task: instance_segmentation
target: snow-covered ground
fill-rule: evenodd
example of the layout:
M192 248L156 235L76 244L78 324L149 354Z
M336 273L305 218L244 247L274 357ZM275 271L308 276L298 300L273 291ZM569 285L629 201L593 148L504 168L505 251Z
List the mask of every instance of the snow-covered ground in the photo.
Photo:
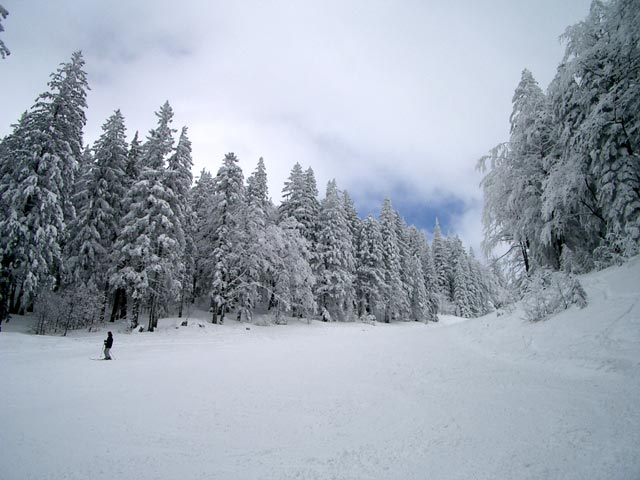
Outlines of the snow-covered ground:
M4 480L51 479L640 479L640 258L628 264L582 277L591 304L584 310L573 308L545 322L533 324L522 321L520 312L465 321L447 316L437 325L405 323L391 325L298 323L277 327L252 327L229 320L225 326L200 325L192 318L189 326L177 328L177 319L166 319L158 332L126 334L120 325L111 325L98 333L76 332L68 337L39 337L23 333L25 319L13 319L0 335L0 477ZM95 361L108 327L114 332L114 362Z

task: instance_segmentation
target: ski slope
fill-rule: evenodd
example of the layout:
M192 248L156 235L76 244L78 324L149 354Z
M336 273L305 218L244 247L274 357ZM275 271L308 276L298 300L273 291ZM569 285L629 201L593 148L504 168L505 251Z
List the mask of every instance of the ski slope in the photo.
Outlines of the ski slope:
M439 324L327 324L316 322L266 327L248 326L229 319L226 325L199 324L192 314L189 326L177 328L178 319L164 319L158 332L125 334L122 326L112 325L97 333L77 332L68 337L39 337L23 333L27 319L13 319L0 335L0 476L3 480L120 479L567 479L640 479L640 258L628 264L581 277L591 303L583 310L572 308L541 324L526 323L518 309L501 316L492 315L468 321L445 316ZM99 355L108 328L114 332L113 362L89 360Z

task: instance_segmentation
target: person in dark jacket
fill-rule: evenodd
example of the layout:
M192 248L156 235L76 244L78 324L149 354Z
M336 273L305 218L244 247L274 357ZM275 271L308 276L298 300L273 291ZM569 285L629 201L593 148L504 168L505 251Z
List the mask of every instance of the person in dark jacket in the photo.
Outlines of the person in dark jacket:
M113 344L113 340L112 331L111 333L109 330L107 339L104 342L104 360L111 360L110 351L111 348Z

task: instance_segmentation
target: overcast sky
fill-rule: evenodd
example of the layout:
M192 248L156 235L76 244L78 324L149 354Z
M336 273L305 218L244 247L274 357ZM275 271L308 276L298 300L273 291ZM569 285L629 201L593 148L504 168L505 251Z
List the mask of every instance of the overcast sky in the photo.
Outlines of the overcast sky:
M48 76L77 49L84 53L91 88L85 142L94 143L106 118L118 107L124 113L130 138L137 129L143 137L156 123L154 112L168 99L175 111L175 129L187 124L193 145L194 175L204 168L215 174L226 152L235 152L247 177L254 169L260 155L265 158L273 200L279 203L282 186L295 161L314 169L322 198L327 181L333 178L354 197L360 215L377 214L383 198L388 196L407 221L431 232L436 214L447 234L459 234L467 246L478 248L482 235L480 219L482 200L475 160L499 142L507 140L512 96L524 67L530 69L544 90L551 81L564 50L558 38L568 26L586 17L590 0L453 0L337 1L57 0L0 0L9 12L2 37L12 55L0 61L0 135L5 135L20 115L47 86Z

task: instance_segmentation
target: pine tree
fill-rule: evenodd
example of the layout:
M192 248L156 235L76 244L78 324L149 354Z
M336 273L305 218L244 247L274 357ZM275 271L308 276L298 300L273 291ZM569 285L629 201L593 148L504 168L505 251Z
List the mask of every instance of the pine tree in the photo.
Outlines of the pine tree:
M243 243L241 247L244 253L241 257L239 269L242 273L241 279L242 283L238 288L238 305L237 318L241 321L243 317L248 321L252 321L252 312L261 299L270 297L269 289L270 285L265 247L267 234L266 229L270 222L270 217L274 208L269 198L266 169L263 158L260 158L255 171L247 178L245 209L241 212L242 216L241 223L243 230L241 238Z
M392 321L400 319L409 309L409 301L403 286L402 275L402 262L397 234L396 214L389 199L385 199L382 206L380 217L380 225L382 240L383 263L384 285L383 296L385 308L384 321L388 323Z
M88 182L92 166L94 162L93 153L91 147L87 145L84 149L81 158L79 162L72 194L72 200L75 212L79 212L83 209L81 207L87 203L88 195ZM73 228L70 236L74 236Z
M416 321L433 321L437 312L437 304L433 295L427 288L427 283L425 279L424 264L427 260L423 259L423 256L427 251L426 237L413 226L407 229L407 269L404 276L408 289L411 308L410 314L412 319Z
M175 194L171 197L174 201L171 207L176 214L184 232L183 267L180 277L180 300L178 306L178 318L182 317L182 312L185 298L193 284L194 258L195 247L193 237L194 220L189 197L193 178L191 170L193 163L191 154L192 150L191 143L188 137L188 128L183 126L174 154L168 159L167 178L164 184Z
M300 164L296 163L292 169L282 191L282 201L278 209L280 221L289 218L294 218L300 225L302 229L304 227L300 222L304 196L305 184L304 174Z
M302 236L308 241L309 262L314 273L317 277L320 272L320 261L317 251L318 218L319 218L320 205L317 198L318 194L314 172L310 167L304 172L299 163L295 163L282 191L283 200L278 210L279 223L288 218L294 218Z
M326 195L321 205L317 246L318 264L319 262L316 294L322 311L328 313L331 319L338 320L347 320L351 315L355 297L353 285L353 273L355 264L353 256L353 248L350 230L344 210L344 204L334 179L328 182Z
M2 141L2 183L0 187L4 211L12 213L0 220L0 250L2 254L0 288L0 321L6 317L11 306L14 311L31 302L41 288L59 284L62 273L62 250L66 240L67 226L74 216L72 197L75 173L82 154L82 130L85 123L86 92L88 88L82 55L76 51L68 63L62 64L52 76L49 84L50 90L40 95L31 110L22 116L11 135ZM9 296L18 300L14 305L9 305Z
M126 194L124 207L128 213L121 220L121 232L114 246L117 266L111 277L111 283L118 287L127 286L132 293L133 303L131 325L136 327L140 308L145 302L149 313L148 331L154 331L161 311L166 306L166 302L178 296L181 286L179 281L183 268L183 256L185 245L184 231L178 213L172 206L176 205L176 194L168 184L170 176L167 174L166 165L169 155L173 152L173 130L170 126L173 116L173 112L167 101L156 114L158 121L158 127L150 131L147 141L144 146L140 178Z
M70 62L61 64L60 68L52 74L49 83L50 91L43 93L34 107L36 112L42 112L47 118L45 122L49 129L49 138L45 140L46 144L41 143L40 155L50 154L58 157L61 176L61 200L65 222L70 222L75 216L71 196L78 164L81 160L83 149L83 129L86 122L85 110L87 106L86 102L87 90L89 90L86 73L83 69L85 64L81 52L73 52Z
M472 316L472 300L470 297L470 287L471 281L469 265L465 250L460 239L456 236L450 242L451 286L451 297L454 307L454 313L458 316L468 318Z
M379 224L373 217L369 216L363 222L357 238L356 275L356 291L358 310L358 316L362 318L366 316L372 315L378 319L384 319L385 309L385 281L383 265L384 258L382 237Z
M10 55L10 51L2 40L0 40L0 58L4 59L5 57ZM0 6L0 20L4 19L8 16L9 12L1 5ZM3 27L1 20L0 22L0 33L4 31L4 25Z
M412 319L413 312L412 298L416 289L424 289L423 276L421 270L421 265L416 265L410 249L408 227L405 221L396 210L395 213L396 231L402 276L401 277L402 287L403 311L400 312L400 316L407 321ZM416 311L420 310L426 306L426 303L421 300L415 300L421 302L421 306L416 306Z
M260 156L256 169L247 180L247 201L250 208L254 210L258 227L264 228L269 220L274 207L270 199L268 191L267 176L266 168L262 157Z
M191 206L194 216L194 225L193 232L195 267L192 282L192 302L196 298L209 293L213 277L214 264L213 259L213 246L212 242L214 225L210 216L213 208L214 182L213 177L208 171L203 169L192 190L190 198Z
M480 168L485 169L487 160L491 160L490 170L482 181L485 196L483 218L485 229L485 247L489 250L504 242L509 243L512 261L522 264L526 273L538 265L551 265L557 268L560 254L560 241L550 229L545 236L540 236L545 226L542 209L544 183L547 175L545 163L552 147L550 106L546 97L529 71L525 69L513 97L513 110L510 117L511 133L508 145L500 145L493 149L490 155L481 159Z
M125 173L123 181L125 196L126 197L131 189L138 182L141 172L142 150L142 146L139 140L139 136L138 131L136 131L130 145L127 155L127 160L125 168ZM110 321L113 322L120 318L126 318L127 314L127 287L121 282L115 289L111 314ZM122 200L119 215L121 219L127 214L127 205Z
M342 202L345 219L348 225L349 237L346 242L352 247L349 254L352 259L350 272L348 272L352 279L352 282L355 282L356 274L357 241L357 236L360 230L362 222L359 217L352 199L347 191L343 191L342 196ZM355 283L354 284L353 296L349 308L350 311L357 311L357 303L355 295Z
M317 224L320 212L320 203L318 200L318 191L315 176L313 169L310 166L304 173L304 184L302 210L299 213L299 220L304 226L305 236L311 243L312 248L315 248L317 240L316 235L319 228Z
M434 284L436 289L436 293L443 299L447 299L449 296L449 284L448 280L449 272L447 247L443 238L438 219L436 218L431 248L433 265L435 274L435 280Z
M127 159L126 129L123 116L117 109L102 127L103 133L94 145L94 161L86 172L86 189L81 195L82 201L79 205L77 218L71 228L73 233L68 246L68 267L72 282L94 282L104 293L104 302L100 312L100 321L104 319L109 284L107 280L107 273L111 263L113 244L117 236L122 209L121 203L125 193L125 170Z
M428 301L427 313L429 322L430 321L438 322L437 314L439 309L439 298L437 293L435 269L430 248L424 233L418 232L419 238L419 256L422 266L422 270L424 278L425 289L427 293Z
M353 201L346 189L343 193L343 203L345 215L353 243L355 244L355 240L362 226L362 222L359 217Z
M316 224L318 217L320 207L317 198L318 193L314 173L310 167L304 173L299 163L296 163L293 168L282 192L283 196L283 200L279 208L279 216L280 220L287 218L293 218L297 221L302 234L310 243L313 250L316 242L317 225Z
M469 266L470 283L469 288L469 297L472 316L478 316L488 314L491 308L490 305L489 272L485 270L475 256L472 248L469 248L469 252L467 258Z
M127 182L127 186L129 187L137 181L141 173L141 169L142 147L138 137L139 137L137 130L131 142L127 160L127 164L125 170Z
M637 54L637 45L640 40L640 17L637 0L617 0L609 2L594 2L586 19L568 29L564 37L567 43L564 61L551 87L554 102L560 149L556 158L548 203L559 204L558 188L563 187L572 204L568 214L577 213L580 217L580 222L590 237L574 238L574 244L569 245L574 252L591 249L594 242L609 246L614 251L628 255L636 254L640 240L640 178L638 171L640 152L640 121L637 114L640 94L640 59Z
M226 154L223 163L214 179L211 218L211 224L212 260L213 267L211 289L213 312L212 323L222 323L226 312L237 298L238 290L243 284L242 262L244 241L244 227L242 223L245 204L245 190L243 174L238 164L238 158L232 153Z
M292 216L281 221L278 225L273 224L267 225L264 247L264 254L270 278L268 284L271 291L269 306L275 309L276 323L281 324L286 323L285 313L290 312L301 317L307 316L315 312L316 304L313 293L315 278L309 263L310 253L308 248L309 242L300 234L300 227Z

